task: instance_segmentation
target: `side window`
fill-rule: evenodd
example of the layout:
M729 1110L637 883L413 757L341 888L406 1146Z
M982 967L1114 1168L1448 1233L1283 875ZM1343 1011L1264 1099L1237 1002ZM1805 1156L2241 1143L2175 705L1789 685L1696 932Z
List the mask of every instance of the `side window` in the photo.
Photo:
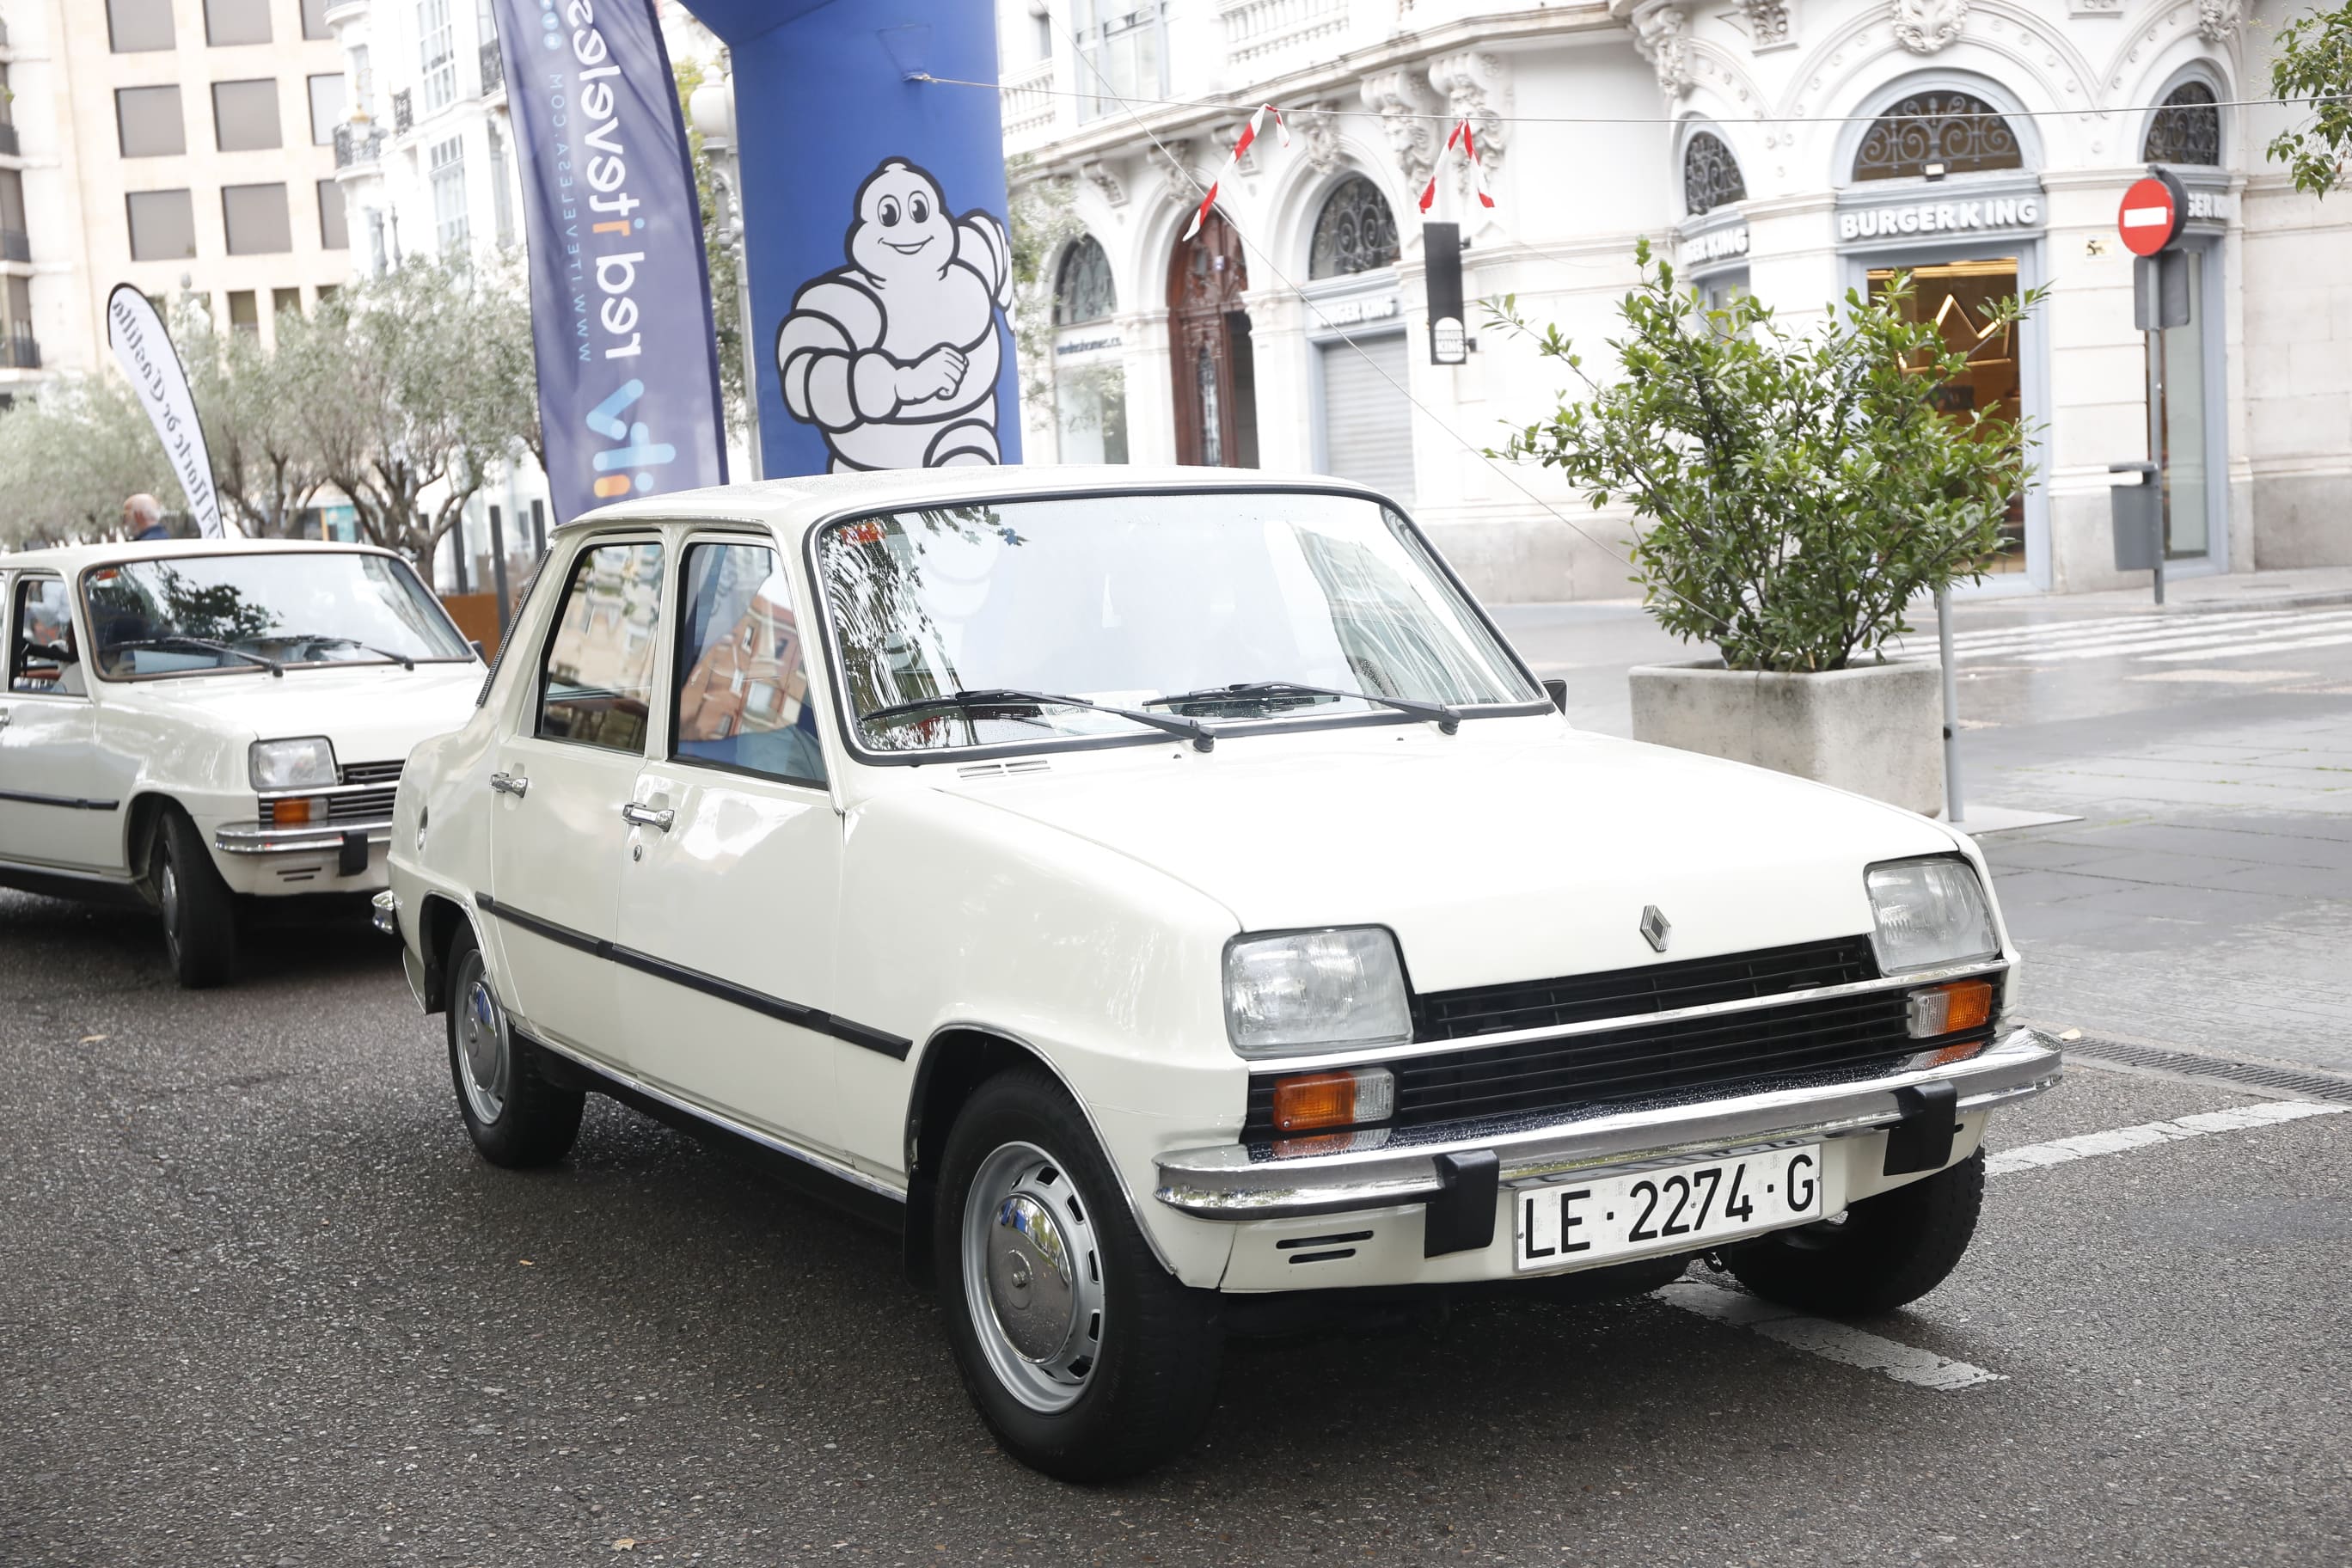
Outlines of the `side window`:
M662 588L663 550L658 542L643 542L593 546L576 557L541 664L538 735L631 752L642 752L648 730Z
M82 696L87 692L74 635L67 587L59 577L39 576L22 579L16 587L9 670L9 689L15 693Z
M706 762L782 780L822 785L826 777L796 621L785 576L773 549L748 544L698 543L688 546L682 573L673 755L677 760Z

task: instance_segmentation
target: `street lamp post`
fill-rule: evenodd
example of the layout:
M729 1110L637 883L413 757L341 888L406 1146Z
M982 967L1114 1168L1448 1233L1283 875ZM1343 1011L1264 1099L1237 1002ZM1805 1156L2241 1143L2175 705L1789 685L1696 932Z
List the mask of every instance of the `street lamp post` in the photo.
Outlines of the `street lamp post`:
M751 326L747 257L740 196L740 164L736 151L734 103L730 66L723 50L719 59L723 76L704 80L689 97L688 112L711 160L715 212L712 241L730 249L736 261L736 305L740 342L749 459L753 479L764 478L759 419L756 346Z

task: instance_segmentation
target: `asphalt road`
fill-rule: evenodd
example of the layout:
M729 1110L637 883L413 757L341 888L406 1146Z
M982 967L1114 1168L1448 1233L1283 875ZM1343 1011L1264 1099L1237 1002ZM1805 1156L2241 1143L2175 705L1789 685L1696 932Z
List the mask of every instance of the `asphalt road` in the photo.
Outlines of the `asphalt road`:
M1447 1321L1237 1345L1205 1445L1143 1481L1092 1491L1042 1479L996 1453L957 1386L932 1303L901 1283L891 1239L789 1194L730 1159L600 1100L571 1162L522 1176L478 1162L459 1131L436 1029L414 1014L389 948L361 928L287 932L235 990L188 995L170 987L154 931L140 918L0 894L0 1563L45 1568L150 1565L968 1563L2309 1563L2352 1560L2352 1357L2335 1287L2352 1268L2352 1113L2179 1139L1996 1175L1979 1242L1954 1280L1912 1310L1844 1331L1805 1322L1746 1326L1666 1296L1582 1308L1515 1299L1461 1309ZM2088 1069L1995 1128L2009 1148L2265 1101L2206 1084ZM1888 1356L1990 1374L1937 1387L1873 1369Z

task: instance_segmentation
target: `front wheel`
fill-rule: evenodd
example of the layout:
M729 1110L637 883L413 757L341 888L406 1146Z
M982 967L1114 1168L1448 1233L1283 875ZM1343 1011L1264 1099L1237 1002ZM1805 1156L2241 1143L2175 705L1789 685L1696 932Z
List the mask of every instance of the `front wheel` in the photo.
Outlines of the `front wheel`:
M1724 1251L1725 1267L1745 1286L1768 1300L1832 1318L1870 1315L1894 1310L1931 1292L1954 1271L1971 1241L1980 1214L1984 1180L1982 1151L1934 1175L1853 1204L1842 1219L1775 1233Z
M567 1153L576 1138L584 1109L584 1092L560 1088L546 1079L534 1048L514 1036L474 934L467 927L454 939L446 965L448 989L446 1002L450 1066L461 1115L475 1147L489 1162L509 1168L528 1168L554 1163Z
M973 1096L952 1127L943 1162L934 1234L935 1257L951 1342L967 1390L1008 1453L1034 1468L1066 1480L1101 1481L1140 1473L1191 1445L1213 1409L1223 1342L1212 1294L1185 1288L1169 1274L1150 1249L1080 1112L1045 1074L1019 1069L988 1080Z
M175 805L166 805L156 835L151 871L169 957L177 983L185 989L203 989L221 985L232 977L236 964L238 912L235 896L221 875L193 821Z

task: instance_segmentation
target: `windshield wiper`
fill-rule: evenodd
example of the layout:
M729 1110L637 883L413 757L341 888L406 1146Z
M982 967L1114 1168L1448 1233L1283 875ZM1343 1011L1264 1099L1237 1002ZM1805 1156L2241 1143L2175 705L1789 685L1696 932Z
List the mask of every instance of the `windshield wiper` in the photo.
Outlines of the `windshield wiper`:
M347 636L311 634L272 634L276 639L290 643L355 647L388 661L399 663L406 669L414 671L415 661L412 657L374 647Z
M1462 718L1458 710L1448 705L1395 698L1374 693L1326 688L1285 680L1243 682L1150 699L1151 706L1293 696L1350 699L1388 707L1423 720L1434 721L1442 733L1456 733Z
M252 663L268 668L274 677L282 678L285 668L278 661L211 639L190 636L170 635L160 637L125 640L109 644L100 651L110 653L115 650L140 647L191 647L247 660Z
M1065 695L1015 689L993 689L949 692L894 704L860 715L860 723L947 707L975 710L995 708L1065 706L1108 713L1188 740L1199 752L1207 752L1214 747L1214 733L1197 721L1156 714Z

